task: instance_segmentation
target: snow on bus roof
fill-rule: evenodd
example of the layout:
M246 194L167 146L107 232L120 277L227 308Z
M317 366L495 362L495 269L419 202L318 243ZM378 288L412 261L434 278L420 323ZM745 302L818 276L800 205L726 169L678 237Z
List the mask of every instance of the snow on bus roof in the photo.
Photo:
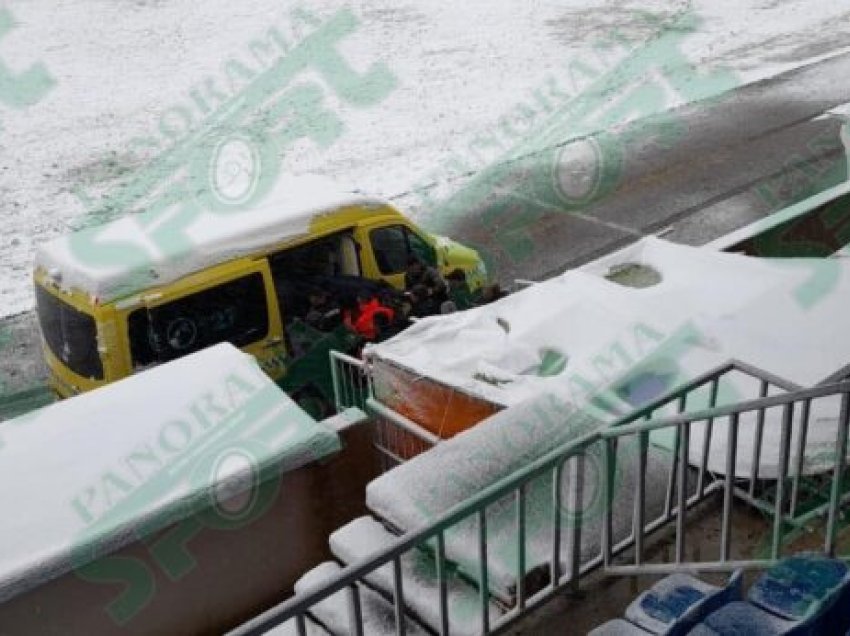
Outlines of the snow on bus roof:
M270 192L261 201L246 209L214 210L198 205L192 200L174 202L166 208L149 209L137 214L128 214L114 221L67 235L41 245L36 252L35 266L46 272L63 289L81 291L105 303L152 287L169 283L186 275L251 253L270 245L306 235L314 219L338 209L351 206L382 207L388 205L383 199L345 190L327 178L310 175L281 177Z
M0 426L0 481L7 486L0 490L0 505L5 512L0 529L0 603L5 600L208 507L212 497L228 498L250 489L259 469L284 473L340 450L339 435L323 423L314 421L262 372L252 357L225 343L8 421Z

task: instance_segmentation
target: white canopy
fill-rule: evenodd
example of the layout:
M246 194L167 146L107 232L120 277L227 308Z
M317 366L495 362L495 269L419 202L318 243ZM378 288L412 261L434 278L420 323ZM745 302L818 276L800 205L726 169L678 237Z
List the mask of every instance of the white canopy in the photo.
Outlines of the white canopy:
M0 425L0 506L4 512L0 532L0 602L178 520L254 487L262 469L264 479L275 473L290 471L340 449L338 434L308 416L260 370L254 359L229 344L221 344L71 399L62 401Z
M850 262L845 259L760 259L679 245L650 237L584 267L535 285L492 304L466 312L425 319L389 341L370 348L369 353L506 407L548 392L579 406L601 391L622 413L734 358L806 387L818 382L850 362L850 334L842 320L850 307ZM611 271L636 265L650 268L661 277L658 283L638 289L606 279ZM809 438L814 445L820 432L823 445L834 439L834 429L822 422ZM625 382L636 370L650 365L654 373L644 382ZM755 396L750 387L720 397L725 402ZM779 445L767 443L766 463L771 463ZM723 441L712 445L712 456L723 451ZM743 429L741 444L746 447L747 437Z

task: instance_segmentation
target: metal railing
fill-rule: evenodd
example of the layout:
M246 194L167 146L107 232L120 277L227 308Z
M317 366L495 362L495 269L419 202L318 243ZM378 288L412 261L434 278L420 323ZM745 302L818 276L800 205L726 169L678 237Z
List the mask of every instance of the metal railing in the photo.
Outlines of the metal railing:
M392 409L371 397L366 400L366 410L369 414L374 428L373 445L379 454L381 461L382 471L385 472L438 444L441 440L438 436Z
M647 574L685 570L732 570L738 568L768 567L781 557L785 533L801 524L825 517L827 521L824 535L823 552L833 557L836 553L836 540L840 507L848 501L846 466L848 435L850 423L850 382L845 381L729 405L606 429L601 435L605 448L606 476L617 462L618 448L630 439L636 443L638 458L634 493L633 551L630 564L615 564L612 559L616 547L610 531L611 503L606 508L606 519L603 530L606 573L611 574ZM761 457L760 446L756 446L748 472L740 469L739 437L743 419L748 416L756 417L756 434L760 439L766 425L779 430L778 459L775 496L772 503L772 527L769 544L763 558L731 559L733 501L737 498L761 507L765 502L752 500L752 489L740 486L757 480ZM804 468L807 419L814 401L840 397L836 417L835 436L828 465L822 461L819 470L828 476L828 499L801 515L797 513L802 482L807 478ZM676 441L673 455L679 459L675 467L675 505L668 504L660 517L646 522L645 464L651 433L674 428ZM722 513L718 558L714 560L685 561L687 510L714 492L722 492ZM703 489L699 480L694 488L690 487L694 457L689 451L692 427L708 421L726 428L724 467L722 475L714 474L711 485ZM675 556L673 563L644 563L645 537L653 530L674 521ZM697 466L698 476L707 473L711 445L716 437L710 436ZM606 480L606 498L613 503L610 480ZM792 443L795 423L797 429L796 458ZM795 422L794 415L798 409L802 416ZM704 542L700 551L707 550Z
M819 382L818 385L823 385L834 384L846 380L850 379L850 365L846 365Z
M723 570L771 565L782 555L783 534L790 516L790 500L799 489L803 471L791 469L793 410L821 399L840 396L834 463L830 470L829 501L810 513L808 519L827 518L823 552L834 556L840 508L848 500L844 489L848 435L850 382L768 395L770 388L792 385L741 363L733 362L702 376L618 422L616 426L586 436L559 447L452 508L429 525L406 534L374 556L346 567L319 588L295 597L271 609L235 630L235 634L260 634L284 622L294 620L299 634L306 634L306 616L315 605L339 593L347 594L349 634L364 633L359 587L370 573L386 565L393 569L392 602L396 609L396 634L405 634L405 593L402 575L402 558L411 551L425 551L433 556L439 595L439 634L451 633L446 577L457 571L478 587L481 634L499 633L565 589L578 587L583 575L601 566L610 575L650 574L683 570ZM750 489L740 487L741 478L755 482L757 474L739 475L737 440L742 417L754 416L756 429L780 428L778 487L770 545L766 558L731 558L733 498L750 498ZM716 495L722 499L721 533L718 559L686 561L688 510ZM491 585L493 510L510 513L508 540L513 546L514 585L506 613L493 619L489 605L500 598ZM689 395L708 386L709 396L719 390L720 378L739 371L757 380L760 397L737 404L711 407L685 414ZM650 436L667 428L675 431L673 452L659 454L671 466L668 487L660 513L653 517L647 509L647 467L650 456L656 461L659 455ZM710 423L728 434L723 474L713 471L702 452L695 470L690 447L692 428ZM598 532L585 514L563 514L567 511L584 511L587 479L600 478L600 471L593 471L588 458L602 454L601 474L603 507L601 537L598 547L592 545ZM646 561L647 540L654 532L674 524L675 554L671 561ZM476 568L457 563L453 530L474 523L477 548ZM542 517L538 508L540 484L547 485L548 504ZM549 578L532 585L527 575L545 566ZM536 542L530 552L531 538L549 537L549 546L542 557ZM619 487L617 479L624 474L634 474L634 490ZM651 419L669 405L682 410L678 414ZM531 513L544 527L530 526ZM635 453L626 453L630 441ZM709 447L716 437L708 435ZM782 417L772 417L777 409Z
M593 434L543 456L519 472L485 489L473 498L458 505L425 528L404 535L388 548L368 559L346 567L319 589L303 595L298 595L258 616L235 630L232 634L261 634L280 624L294 619L299 634L306 634L306 615L313 606L340 592L346 593L349 601L348 627L351 634L364 634L359 586L371 572L389 564L394 570L393 602L396 607L405 607L403 583L400 575L402 557L413 550L426 550L432 553L435 560L439 600L440 634L449 634L451 629L448 605L447 579L452 565L447 556L448 535L453 528L470 520L477 524L478 564L477 582L479 591L481 634L496 633L506 628L527 612L543 603L566 587L576 585L581 575L602 564L602 552L582 562L580 551L582 516L574 515L568 529L569 537L564 542L561 531L563 494L560 481L565 470L574 478L570 502L577 506L582 499L584 455L589 445L601 443L599 435ZM492 622L490 608L493 597L488 583L490 576L488 561L488 508L506 500L513 500L516 513L516 589L513 609ZM554 530L550 560L550 581L545 588L537 591L528 590L524 583L528 570L525 555L526 518L525 511L527 489L533 480L552 479L553 507L551 523ZM396 615L396 634L405 634L403 616ZM570 547L567 567L562 567L562 553L565 546Z
M629 413L612 424L611 428L616 429L640 421L648 421L658 417L680 415L689 411L717 408L719 400L735 404L751 399L765 398L772 394L802 390L800 385L738 360L733 359L703 374ZM764 443L765 410L760 408L756 416L751 464L755 467L750 476L746 497L751 504L763 510L769 511L769 504L762 500L758 468ZM713 477L708 468L708 457L714 433L714 418L709 417L704 423L701 442L702 450L699 462L689 462L698 466L696 489L703 497ZM674 429L671 458L672 464L668 473L665 510L669 514L680 466L680 430Z
M338 351L330 350L329 357L335 409L339 413L348 408L355 407L365 411L366 400L372 395L371 381L364 361Z
M729 384L743 377L751 380L749 388L752 395L741 393L739 380L735 391L735 401L741 401L750 397L764 397L773 392L782 392L800 389L799 385L737 360L730 361L680 386L661 397L635 410L612 424L618 426L665 413L680 413L689 408L715 407L723 393L724 382ZM365 405L372 416L375 427L375 446L381 455L386 470L412 458L442 440L411 420L379 403L370 396L373 406Z
M642 419L648 419L661 412L666 408L674 404L678 414L688 409L688 402L702 390L707 389L708 394L705 408L715 408L721 395L721 386L724 380L734 380L736 375L747 377L758 383L758 397L768 397L772 388L780 392L795 391L804 388L799 385L749 364L732 359L725 363L679 386L662 396L636 409L612 424L613 427L625 425ZM746 398L739 393L740 389L736 389L736 403Z
M359 408L370 413L373 430L373 444L379 455L384 472L405 461L427 450L440 441L438 437L412 421L374 399L371 380L368 365L365 361L337 351L330 351L330 363L335 407L338 413L350 407Z

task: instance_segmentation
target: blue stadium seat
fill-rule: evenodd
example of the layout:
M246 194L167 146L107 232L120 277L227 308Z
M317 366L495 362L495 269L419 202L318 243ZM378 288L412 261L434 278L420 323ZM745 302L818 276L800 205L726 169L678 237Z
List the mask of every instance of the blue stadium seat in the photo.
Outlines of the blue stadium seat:
M850 635L850 568L844 562L819 554L799 554L785 559L762 574L751 587L746 601L741 600L742 575L740 571L734 573L723 587L715 586L685 574L673 574L659 581L636 598L627 608L624 619L611 620L589 633L593 636L607 636L651 634L667 636L811 636Z
M741 598L741 572L735 572L723 587L712 585L686 574L674 574L666 577L638 596L627 608L625 615L628 620L653 634L675 636L688 633L691 628L714 610L728 603Z
M631 623L622 619L615 619L607 622L588 633L588 636L646 636L650 633Z
M850 598L850 569L842 562L819 555L801 554L785 559L762 574L751 588L748 597L751 603L782 618L794 621L803 621L817 631L824 631L829 624L829 633L841 633L847 626L844 620L848 613L845 606Z
M735 601L720 608L707 617L690 632L688 636L801 636L810 632L799 622L782 619L746 602Z

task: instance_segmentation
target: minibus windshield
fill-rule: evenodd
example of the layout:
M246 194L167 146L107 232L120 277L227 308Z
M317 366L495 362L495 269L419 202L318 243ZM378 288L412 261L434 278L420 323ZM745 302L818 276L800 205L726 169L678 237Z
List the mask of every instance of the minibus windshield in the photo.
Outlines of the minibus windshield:
M55 357L62 361L71 371L80 376L99 381L104 377L103 366L98 351L96 325L93 317L78 310L37 284L36 289L36 304L38 319L45 342Z

